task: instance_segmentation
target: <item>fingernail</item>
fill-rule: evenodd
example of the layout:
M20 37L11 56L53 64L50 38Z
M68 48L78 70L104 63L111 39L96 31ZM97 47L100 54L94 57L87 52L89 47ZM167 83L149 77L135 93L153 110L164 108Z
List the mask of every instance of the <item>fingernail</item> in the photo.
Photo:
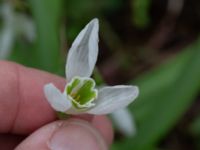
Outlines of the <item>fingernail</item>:
M106 150L108 149L106 144L104 140L98 131L89 124L88 122L76 119L72 119L64 123L56 130L52 136L48 145L51 150L96 150Z

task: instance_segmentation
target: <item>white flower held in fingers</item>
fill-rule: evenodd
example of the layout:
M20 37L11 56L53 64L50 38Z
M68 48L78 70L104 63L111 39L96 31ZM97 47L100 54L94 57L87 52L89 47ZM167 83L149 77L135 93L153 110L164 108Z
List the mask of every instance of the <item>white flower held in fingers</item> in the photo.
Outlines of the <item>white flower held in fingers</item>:
M63 94L51 83L44 86L44 92L47 99L50 104L56 111L63 112L67 114L78 114L82 113L95 114L107 114L119 109L125 107L133 101L137 97L139 92L138 87L134 86L129 86L121 85L117 86L105 87L99 90L95 89L95 81L90 77L92 73L97 59L98 51L98 36L99 24L97 19L93 19L79 34L73 43L68 55L67 59L66 68L66 77L68 82L65 88Z

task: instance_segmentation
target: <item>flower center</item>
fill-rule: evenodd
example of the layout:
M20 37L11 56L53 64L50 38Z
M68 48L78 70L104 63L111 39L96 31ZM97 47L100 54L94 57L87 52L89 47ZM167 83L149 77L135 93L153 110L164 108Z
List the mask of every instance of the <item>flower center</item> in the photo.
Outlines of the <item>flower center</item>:
M67 95L70 100L71 100L73 105L77 108L88 108L95 105L92 103L97 97L98 92L97 91L95 88L95 81L93 79L89 78L78 77L74 77L68 85L67 84L66 91Z

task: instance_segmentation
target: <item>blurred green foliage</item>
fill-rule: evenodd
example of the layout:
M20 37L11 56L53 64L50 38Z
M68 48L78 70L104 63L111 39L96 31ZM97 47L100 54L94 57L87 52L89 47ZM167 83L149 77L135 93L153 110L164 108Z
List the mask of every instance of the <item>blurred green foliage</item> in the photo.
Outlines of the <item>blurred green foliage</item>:
M132 3L132 16L133 14L132 20L135 26L140 27L138 28L143 28L148 27L148 26L150 22L150 16L149 11L150 13L150 8L151 0L133 0L131 1Z
M130 146L137 150L150 149L156 149L156 145L163 137L175 124L185 112L191 105L197 95L199 91L200 85L200 72L199 68L200 62L199 55L200 57L200 42L198 41L177 57L158 68L150 72L145 75L140 77L136 82L140 89L140 96L136 102L136 103L131 106L131 109L136 118L138 122L138 133L136 137L132 139L127 140L120 144L116 147L127 148Z
M64 2L66 7L64 8L66 15L68 27L67 28L67 38L72 42L79 32L87 22L93 18L97 17L100 18L105 14L108 13L110 13L116 10L121 7L122 1L123 0L103 0L99 1L87 0L82 1L78 0L69 0Z
M41 69L44 69L51 72L56 72L59 67L59 60L60 56L59 49L60 51L59 33L59 29L61 22L62 4L62 0L50 0L52 1L46 0L41 1L39 0L29 0L32 12L36 22L38 33L37 47L34 52L36 60L35 61L35 65Z

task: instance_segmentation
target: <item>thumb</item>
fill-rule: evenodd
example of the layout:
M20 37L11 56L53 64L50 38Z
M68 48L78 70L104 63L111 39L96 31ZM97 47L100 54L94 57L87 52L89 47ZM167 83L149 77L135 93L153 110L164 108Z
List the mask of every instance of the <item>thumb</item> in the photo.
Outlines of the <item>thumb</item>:
M17 150L36 150L34 149L41 150L93 150L107 150L108 146L99 132L87 122L82 120L76 119L70 119L66 121L57 121L49 124L39 129L32 134L21 143L16 149Z

